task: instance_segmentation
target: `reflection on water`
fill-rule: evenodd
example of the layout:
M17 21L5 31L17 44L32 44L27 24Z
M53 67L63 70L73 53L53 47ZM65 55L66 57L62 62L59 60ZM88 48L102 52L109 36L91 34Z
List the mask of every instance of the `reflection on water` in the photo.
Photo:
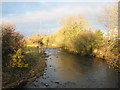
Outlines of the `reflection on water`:
M25 86L26 87L32 87L42 88L51 87L53 88L58 87L62 88L62 87L66 88L64 87L71 88L69 87L76 88L113 88L118 87L118 73L112 69L108 68L108 67L105 63L105 62L97 58L85 57L84 57L77 55L71 54L67 52L57 48L47 48L45 49L47 54L50 55L47 60L47 66L45 70L45 74L41 77L37 78L34 82L30 84Z

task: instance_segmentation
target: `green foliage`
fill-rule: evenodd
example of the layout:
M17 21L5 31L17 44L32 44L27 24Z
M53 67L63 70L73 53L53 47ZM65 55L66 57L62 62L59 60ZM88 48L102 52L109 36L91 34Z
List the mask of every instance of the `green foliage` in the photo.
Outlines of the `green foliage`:
M22 49L18 49L15 54L11 54L10 56L11 56L10 66L13 67L28 67L28 64L25 64L26 59L25 61L25 55Z

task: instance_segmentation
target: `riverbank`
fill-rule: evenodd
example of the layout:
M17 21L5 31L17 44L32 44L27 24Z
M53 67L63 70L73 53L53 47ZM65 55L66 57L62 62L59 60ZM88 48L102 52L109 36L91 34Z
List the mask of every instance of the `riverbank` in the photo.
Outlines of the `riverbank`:
M45 59L47 57L45 53L43 52L39 52L41 51L37 49L39 48L33 47L27 47L26 50L26 56L25 54L28 65L28 67L24 67L20 68L16 67L4 67L3 69L2 78L2 82L3 86L2 84L3 88L2 86L3 89L8 88L13 88L17 87L22 84L27 83L32 81L43 74L45 66L46 66Z
M92 57L98 58L105 61L107 65L111 68L113 68L117 71L120 72L120 66L119 53L120 52L118 48L114 50L114 48L112 51L108 51L106 52L103 46L101 50L101 48L99 49L94 49L92 54L88 55L86 55L79 53L74 52L69 50L69 47L68 49L63 47L57 47L49 45L49 46L46 47L58 48L62 48L61 49L72 54L81 55L79 56L84 56L89 57L87 56Z
M113 68L117 71L120 72L120 66L119 53L117 50L107 52L103 51L105 50L95 49L92 54L88 55L83 55L79 53L75 53L75 52L68 50L70 49L60 48L63 50L70 53L71 54L79 55L85 57L83 56L87 57L91 57L98 58L105 61L107 65L111 68Z
M119 52L118 48L116 49L114 49L110 51L105 51L105 49L100 49L102 50L98 49L95 49L93 53L95 56L95 57L105 60L108 65L113 68L119 72L120 72L120 63L119 56Z

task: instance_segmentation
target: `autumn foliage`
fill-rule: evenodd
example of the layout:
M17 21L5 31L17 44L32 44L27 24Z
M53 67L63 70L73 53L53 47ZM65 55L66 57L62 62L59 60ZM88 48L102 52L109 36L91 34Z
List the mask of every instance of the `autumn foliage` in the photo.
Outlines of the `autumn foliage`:
M18 32L15 31L15 26L12 24L3 24L1 25L2 35L2 57L3 61L2 59L3 66L9 65L7 64L10 62L11 58L12 57L9 55L14 54L18 51L18 49L25 47L24 46L25 41L23 39L23 35L22 35Z

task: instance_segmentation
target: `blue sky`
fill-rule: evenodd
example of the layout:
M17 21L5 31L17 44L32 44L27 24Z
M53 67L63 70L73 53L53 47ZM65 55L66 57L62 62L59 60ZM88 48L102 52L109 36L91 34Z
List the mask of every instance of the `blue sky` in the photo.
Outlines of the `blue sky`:
M102 14L100 13L104 13L103 11L103 7L107 5L109 6L111 3L110 4L109 0L105 0L109 2L3 2L2 5L2 18L3 22L15 24L18 31L24 35L26 36L34 34L50 34L55 32L60 26L58 22L61 18L74 14L84 14L89 20L93 26L93 28L105 30L107 29L104 26L97 22L97 20L96 16Z

